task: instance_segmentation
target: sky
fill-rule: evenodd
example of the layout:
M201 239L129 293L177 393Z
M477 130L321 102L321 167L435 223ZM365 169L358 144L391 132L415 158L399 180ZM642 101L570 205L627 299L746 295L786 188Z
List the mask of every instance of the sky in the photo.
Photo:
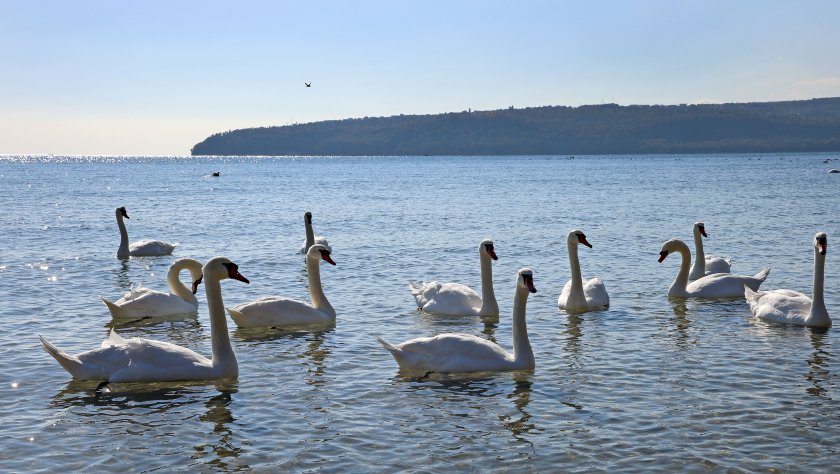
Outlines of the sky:
M716 103L790 100L840 96L840 2L833 0L679 0L503 1L489 0L277 1L151 0L136 2L112 0L0 0L0 154L135 155L188 155L192 146L214 133L236 129L349 118L519 108L551 105Z

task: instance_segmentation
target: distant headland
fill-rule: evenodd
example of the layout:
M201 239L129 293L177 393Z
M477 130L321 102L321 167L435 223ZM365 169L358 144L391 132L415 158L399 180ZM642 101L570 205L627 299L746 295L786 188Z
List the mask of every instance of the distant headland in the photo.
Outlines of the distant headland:
M553 106L447 113L432 115L403 115L388 117L371 117L235 130L212 135L191 148L191 155L536 155L791 152L840 151L840 98L821 98L811 100L751 103L655 105L586 105L577 107Z

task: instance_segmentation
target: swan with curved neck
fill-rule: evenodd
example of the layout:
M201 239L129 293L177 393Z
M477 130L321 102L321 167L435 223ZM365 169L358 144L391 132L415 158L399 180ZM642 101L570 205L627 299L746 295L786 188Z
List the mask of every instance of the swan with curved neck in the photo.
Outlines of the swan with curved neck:
M70 355L59 349L39 335L44 350L57 360L74 378L115 383L120 382L158 382L188 380L204 380L224 378L236 378L238 374L238 365L230 342L222 298L220 281L229 278L249 283L247 279L239 273L237 265L224 257L216 257L205 264L202 270L210 318L212 358L207 358L191 350L171 343L139 338L123 339L113 329L108 339L103 341L100 348L74 355Z
M167 276L167 281L170 289L169 293L160 292L140 286L133 288L117 301L113 302L101 297L100 298L107 307L114 319L131 319L163 317L186 314L197 315L198 301L194 294L197 286L190 290L180 281L179 276L182 270L188 270L191 276L191 281L198 281L202 274L202 266L200 262L187 258L177 259L170 267Z
M312 224L312 215L311 211L305 211L304 217L306 237L300 249L300 253L306 254L312 245L319 244L324 246L331 252L333 252L325 237L321 236L315 236Z
M247 303L240 304L227 310L238 327L242 328L253 327L281 327L285 326L319 324L334 322L336 318L336 312L327 299L322 288L320 274L320 261L325 261L332 265L336 265L330 256L330 252L324 245L316 244L309 248L306 258L311 304L282 297L266 297Z
M668 296L684 298L693 297L721 298L738 297L742 296L744 285L756 291L768 275L771 269L766 268L753 277L741 275L717 273L705 276L689 283L689 268L691 261L690 249L682 240L672 239L663 244L659 258L660 264L670 254L676 252L681 255L681 261L679 273L669 289Z
M572 230L567 236L567 243L571 272L571 279L567 282L562 290L558 300L558 308L576 312L605 308L609 306L609 296L602 280L597 278L584 281L582 277L578 255L578 247L580 243L592 249L592 245L587 240L585 234L579 230Z
M173 251L177 244L172 244L156 240L140 240L129 245L129 241L124 219L129 219L125 206L116 209L116 218L120 233L120 243L117 254L117 258L127 258L131 256L157 256L170 255Z
M437 281L425 282L409 282L409 289L415 300L418 308L428 313L446 315L473 315L485 317L498 317L499 309L494 292L492 276L492 261L498 259L495 250L493 241L485 238L479 245L481 287L482 291L481 297L472 289L464 285L456 283L442 283Z
M709 274L718 273L731 273L731 258L727 258L717 257L713 255L705 255L702 238L708 236L703 222L696 222L693 227L693 234L695 246L695 262L690 271L689 276L689 280L695 280Z
M529 293L535 293L532 270L524 268L517 273L513 307L512 335L513 341L513 353L509 353L496 344L485 339L469 334L448 333L430 337L422 337L394 345L377 336L377 340L393 355L400 369L442 372L472 372L495 371L533 370L535 366L534 355L528 338L526 322L526 304Z
M820 328L828 328L832 326L832 321L825 306L824 297L824 269L827 250L827 233L821 232L815 235L813 243L814 251L813 285L811 298L802 293L791 290L783 289L757 292L745 287L745 296L750 306L752 312L756 317L772 322Z

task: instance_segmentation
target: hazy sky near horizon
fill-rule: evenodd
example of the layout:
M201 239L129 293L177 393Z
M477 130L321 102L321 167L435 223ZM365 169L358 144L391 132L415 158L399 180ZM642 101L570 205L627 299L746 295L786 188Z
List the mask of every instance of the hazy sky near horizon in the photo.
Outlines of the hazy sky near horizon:
M733 0L455 1L220 1L0 0L0 154L53 154L187 155L192 146L213 133L233 129L334 119L553 105L706 103L768 101L840 96L840 3L835 0Z

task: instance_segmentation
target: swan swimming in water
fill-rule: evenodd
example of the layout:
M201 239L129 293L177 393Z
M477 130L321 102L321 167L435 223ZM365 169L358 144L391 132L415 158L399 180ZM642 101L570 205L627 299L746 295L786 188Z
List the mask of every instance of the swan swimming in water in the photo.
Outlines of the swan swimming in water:
M188 289L179 279L180 272L185 269L189 271L193 282L199 281L202 274L202 265L198 261L187 258L181 258L173 263L170 267L167 276L167 281L170 289L169 293L160 292L139 286L132 289L117 301L113 302L101 297L100 298L107 307L114 319L133 319L162 317L186 314L197 315L198 301L195 295L197 284L193 284L192 290Z
M709 274L718 273L731 273L731 258L717 257L713 255L705 255L702 238L708 236L705 230L705 226L703 222L696 222L693 226L693 234L695 245L695 262L690 271L689 276L689 280L695 280Z
M513 353L509 353L491 341L470 334L448 333L430 337L422 337L410 340L397 345L391 344L380 337L376 338L392 355L401 369L441 372L470 372L532 370L535 366L534 355L528 338L526 322L526 304L529 293L535 293L532 270L523 267L517 274L513 306L512 336L513 340Z
M578 255L578 245L582 244L590 248L593 246L588 242L584 233L579 230L572 230L567 236L567 242L572 278L567 282L562 290L558 300L558 307L565 310L575 312L605 308L609 306L609 296L602 280L597 277L583 282Z
M690 297L709 298L719 298L738 297L744 294L744 285L756 291L768 275L771 269L766 268L753 277L741 275L717 273L702 277L690 283L688 282L689 268L691 257L689 248L682 240L672 239L663 244L659 256L660 264L669 255L674 252L680 253L682 259L679 272L669 289L668 296L686 298Z
M486 317L499 317L499 308L495 297L492 278L492 260L498 260L492 239L484 239L479 245L482 296L472 289L459 283L441 283L437 281L427 282L409 282L409 289L416 302L418 308L428 313L444 315L474 315Z
M813 243L814 251L814 261L812 298L793 290L781 289L756 292L745 286L744 293L753 314L760 319L778 323L823 328L829 328L833 325L824 302L824 269L827 250L827 233L821 232L815 235Z
M142 257L140 256L157 256L170 255L173 251L177 244L172 244L156 240L140 240L129 245L126 227L123 219L129 219L125 206L116 209L116 218L121 236L120 243L117 254L117 258L127 258L130 256Z
M312 224L312 215L311 211L305 211L304 217L306 237L300 249L300 253L306 254L311 246L315 244L320 244L326 247L329 252L333 252L325 237L321 236L315 236Z
M278 327L298 325L320 324L334 322L336 317L336 311L330 304L323 292L320 275L320 263L322 259L332 265L336 265L330 256L330 251L323 244L314 244L309 250L306 257L309 288L312 304L283 297L266 297L247 303L242 303L226 310L239 328L256 327Z
M237 265L223 257L215 257L203 266L203 275L210 319L212 358L207 358L191 350L171 343L146 339L137 337L128 339L121 338L112 328L109 338L101 343L101 347L75 355L70 355L59 349L39 335L43 347L73 378L109 382L159 382L189 380L203 380L223 378L236 378L238 374L238 365L230 342L222 298L220 281L229 278L249 283L247 279L239 273Z

